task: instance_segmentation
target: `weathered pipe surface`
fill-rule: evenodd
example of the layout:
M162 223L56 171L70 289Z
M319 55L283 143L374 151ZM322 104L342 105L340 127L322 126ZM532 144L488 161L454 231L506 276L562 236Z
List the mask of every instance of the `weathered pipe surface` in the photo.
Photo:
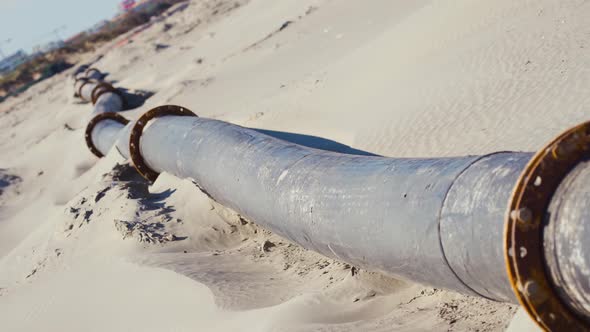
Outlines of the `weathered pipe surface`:
M417 282L502 301L516 302L506 275L503 251L503 228L507 205L514 183L532 155L528 153L503 152L479 157L424 159L404 159L340 154L301 146L271 137L254 130L211 119L168 116L150 121L141 138L141 153L149 167L159 172L167 172L182 178L190 178L216 200L265 227L311 250L372 270L376 270ZM124 157L129 157L129 133L133 123L126 125L108 122L95 128L92 135L96 146L106 155L114 140L114 133L119 131L116 147Z
M500 152L482 156L428 159L406 159L336 153L302 146L269 136L259 131L211 119L170 115L151 120L143 130L140 142L140 152L147 166L158 172L167 172L181 178L191 179L211 197L264 227L306 248L355 265L420 283L496 300L517 303L514 291L507 273L507 257L526 257L527 252L504 253L507 234L508 207L524 169L529 170L532 153ZM590 316L590 260L588 256L590 229L586 224L590 216L586 209L590 202L590 161L578 162L553 193L546 215L545 229L537 235L544 238L543 262L552 286L563 303L587 321ZM103 119L92 131L92 140L99 151L105 155L114 145L123 157L130 158L130 134L135 122L125 125ZM549 310L548 315L555 329L573 322L566 315L556 320Z

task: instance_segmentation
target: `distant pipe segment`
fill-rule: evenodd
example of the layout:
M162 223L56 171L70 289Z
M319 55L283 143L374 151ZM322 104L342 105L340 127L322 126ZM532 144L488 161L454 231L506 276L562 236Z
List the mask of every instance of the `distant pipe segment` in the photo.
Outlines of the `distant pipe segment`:
M93 79L97 79L98 80L102 78L103 76L103 75L97 68L91 67L87 69L86 69L85 73L84 71L86 77Z
M153 181L160 171L190 179L215 200L274 232L306 248L355 265L421 283L500 301L520 302L540 326L547 330L589 330L590 304L588 227L590 196L586 188L590 181L590 164L584 160L590 151L590 123L586 123L563 134L538 153L500 152L482 156L447 158L413 159L350 155L313 149L277 139L254 130L216 120L167 114L192 115L179 106L163 106L149 112L136 121L125 124L99 114L87 134L96 150L104 156L114 145L123 157L132 159L141 174Z
M90 79L89 79L85 77L80 77L82 78L77 78L75 82L75 95L81 99L85 100L84 99L81 94L82 89L86 84L90 82Z
M75 82L75 87L76 95L84 101L91 102L95 107L92 116L105 112L121 112L126 105L126 101L122 93L117 89L113 87L110 83L97 79L103 76L101 72L94 68L90 68L84 73L91 76L81 77L77 78Z
M75 80L80 79L78 78L86 77L86 71L89 67L89 65L87 64L83 64L74 69L74 70L72 74L72 78Z

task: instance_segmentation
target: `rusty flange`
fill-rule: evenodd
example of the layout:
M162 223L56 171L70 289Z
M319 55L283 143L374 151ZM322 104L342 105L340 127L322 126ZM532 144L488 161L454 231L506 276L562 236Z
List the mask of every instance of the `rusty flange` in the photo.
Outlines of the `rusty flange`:
M114 87L109 83L105 82L99 82L92 91L91 96L91 101L93 105L95 105L99 97L103 94L108 92L117 94L120 97L123 104L123 108L125 108L126 102L124 97L120 91Z
M98 68L91 67L87 69L86 68L85 75L88 76L89 76L92 71L99 72L97 73L101 74L100 70L96 69Z
M92 140L92 132L95 126L100 122L107 119L115 121L125 125L129 123L129 120L117 113L111 112L104 112L106 113L101 113L95 116L88 124L85 131L85 140L88 147L91 152L101 159L104 155L97 149Z
M548 274L543 249L543 223L546 217L546 212L553 194L563 179L577 163L590 155L590 121L569 130L562 134L541 150L533 157L520 176L510 200L506 218L504 244L505 257L509 279L513 290L520 303L539 326L548 331L589 331L590 326L560 299Z
M79 86L77 90L75 88L79 81L83 81L85 83L81 84L84 85L89 79L86 77L80 77L75 79L74 87L75 91L75 97L80 97L80 92L81 88Z
M100 95L106 92L115 92L116 90L110 83L106 82L102 81L104 82L99 82L92 91L91 94L91 101L93 105L96 104L96 101Z
M192 116L196 117L197 115L185 108L174 105L164 105L152 109L141 116L135 123L130 133L129 150L131 159L133 164L136 169L143 177L152 182L156 180L159 174L159 173L151 169L146 163L141 154L140 140L143 130L150 120L160 117L169 115L182 116Z

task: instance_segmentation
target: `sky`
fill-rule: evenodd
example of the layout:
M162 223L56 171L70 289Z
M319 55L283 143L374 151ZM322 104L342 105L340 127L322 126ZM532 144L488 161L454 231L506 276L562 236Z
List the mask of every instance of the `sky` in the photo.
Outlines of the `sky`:
M108 19L114 16L118 10L118 3L122 0L0 0L0 50L4 55L8 55L20 49L30 53L33 46L55 40L59 38L66 39L104 19ZM57 36L53 31L57 29ZM5 42L10 38L11 42Z

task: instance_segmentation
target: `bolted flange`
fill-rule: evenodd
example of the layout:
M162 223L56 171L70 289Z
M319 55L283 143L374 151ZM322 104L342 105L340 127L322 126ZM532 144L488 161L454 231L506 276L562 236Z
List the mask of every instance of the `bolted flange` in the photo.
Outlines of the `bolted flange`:
M129 123L129 120L117 113L111 112L104 112L106 113L101 113L95 116L88 124L85 131L85 139L87 146L92 153L101 159L104 155L97 149L92 140L92 132L95 126L100 122L107 119L115 121L125 125Z
M151 169L146 163L141 154L140 141L143 130L150 120L160 117L169 115L180 116L198 116L189 110L180 106L172 105L164 105L152 109L141 116L135 123L130 133L129 148L130 155L133 165L136 169L143 177L152 182L156 180L159 174L159 173Z
M125 109L126 105L126 101L121 91L112 86L110 83L104 82L99 82L92 91L91 94L91 101L93 105L95 105L99 97L103 94L108 92L117 94L120 97L123 104L123 109Z
M504 239L504 250L509 280L516 297L527 312L540 327L548 331L590 331L590 326L559 298L552 280L548 273L543 248L543 223L553 194L561 182L574 166L587 157L590 152L590 122L586 122L571 129L560 135L536 154L522 172L511 197L506 217Z

